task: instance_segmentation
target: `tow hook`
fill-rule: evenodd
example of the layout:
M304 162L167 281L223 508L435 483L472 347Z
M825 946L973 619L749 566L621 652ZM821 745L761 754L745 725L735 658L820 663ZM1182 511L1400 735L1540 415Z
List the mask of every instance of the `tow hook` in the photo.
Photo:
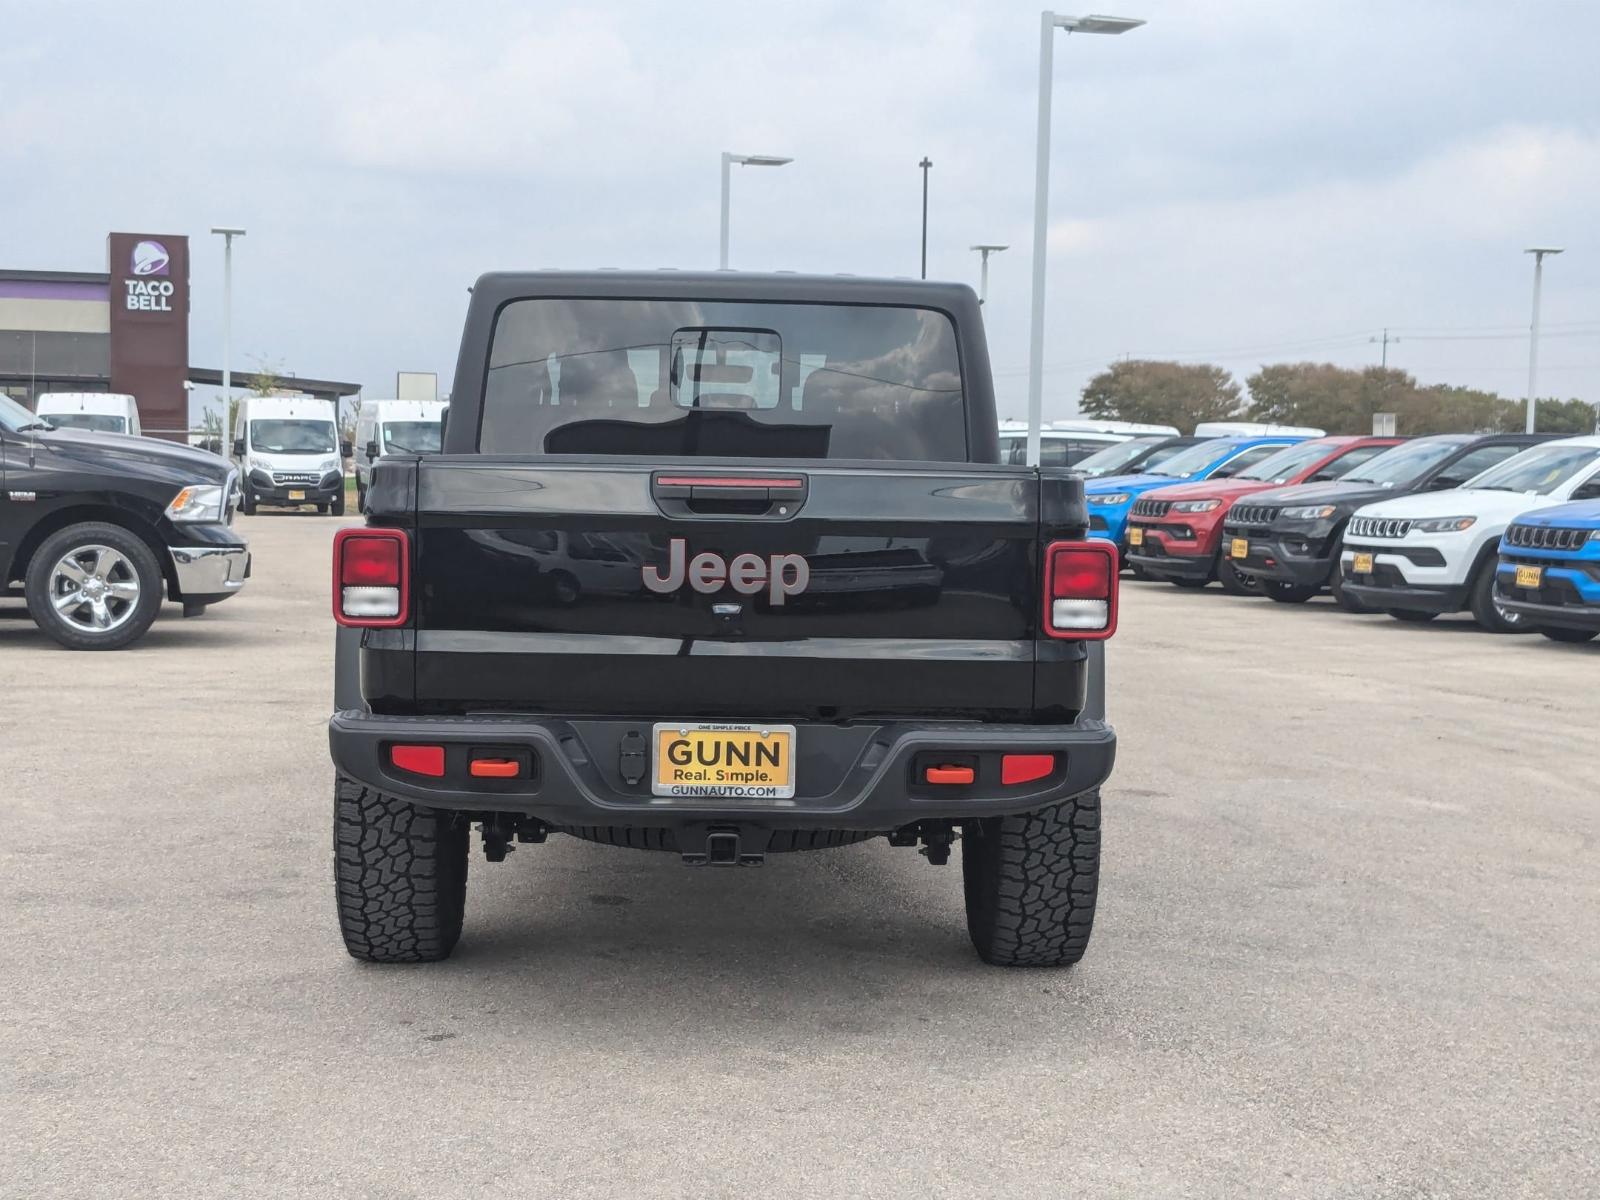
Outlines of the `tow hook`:
M678 838L682 861L687 866L760 866L764 864L767 836L765 831L743 830L735 826L692 826L679 831Z
M520 818L513 814L498 814L485 818L481 823L485 859L490 862L502 862L515 848L511 840L524 844L542 843L548 838L549 828L544 822L529 818Z
M954 825L949 822L929 821L898 829L888 835L889 845L902 847L921 845L920 852L931 865L942 866L948 863L952 846L956 836Z

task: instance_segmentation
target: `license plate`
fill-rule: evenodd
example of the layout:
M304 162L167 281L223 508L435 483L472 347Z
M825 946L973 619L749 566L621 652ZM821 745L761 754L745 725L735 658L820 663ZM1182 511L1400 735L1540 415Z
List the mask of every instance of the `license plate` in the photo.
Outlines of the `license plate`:
M1352 572L1356 574L1372 574L1374 570L1374 556L1371 552L1354 553L1352 565Z
M1231 558L1242 559L1249 557L1249 544L1247 539L1241 538L1235 538L1231 539L1230 554Z
M1542 567L1536 566L1517 566L1516 571L1515 583L1518 588L1537 589L1541 586L1542 574Z
M662 723L654 726L652 794L679 799L706 798L773 800L793 798L795 791L795 726L786 725Z
M1142 528L1138 527L1131 527L1129 533L1129 541L1131 546L1140 546L1143 544L1144 532Z
M304 501L306 494L304 490L292 490L288 492L288 499L294 501Z

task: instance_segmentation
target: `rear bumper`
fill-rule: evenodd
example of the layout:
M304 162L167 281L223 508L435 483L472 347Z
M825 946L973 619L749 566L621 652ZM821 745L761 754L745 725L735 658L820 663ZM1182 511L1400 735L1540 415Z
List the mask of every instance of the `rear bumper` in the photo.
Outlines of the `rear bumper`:
M1110 774L1115 757L1116 733L1102 721L1084 719L1070 726L871 724L798 724L796 745L797 795L793 800L664 799L650 795L649 721L500 716L446 717L396 717L343 709L329 723L330 751L338 771L375 789L427 807L475 812L510 812L534 817L556 826L678 826L725 819L769 828L889 831L923 820L981 817L1039 810L1100 785ZM413 775L390 766L388 748L396 742L445 745L447 773L443 779ZM935 786L917 782L912 766L927 757L972 756L979 763L977 785ZM1004 753L1040 754L1055 753L1056 770L1046 779L1007 788L998 782L999 756ZM510 757L527 755L529 778L487 781L466 775L466 757L487 750ZM644 777L630 785L622 775L624 738L640 734L645 751Z

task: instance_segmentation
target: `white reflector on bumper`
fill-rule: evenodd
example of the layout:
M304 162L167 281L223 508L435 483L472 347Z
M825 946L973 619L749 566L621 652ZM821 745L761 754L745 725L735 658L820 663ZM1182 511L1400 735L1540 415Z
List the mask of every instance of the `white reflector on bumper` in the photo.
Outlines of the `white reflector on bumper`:
M1109 620L1109 603L1105 600L1063 598L1052 601L1051 623L1058 630L1098 631L1106 628Z
M344 615L359 618L374 618L397 617L400 611L400 589L396 587L364 586L343 586L341 593L341 608Z

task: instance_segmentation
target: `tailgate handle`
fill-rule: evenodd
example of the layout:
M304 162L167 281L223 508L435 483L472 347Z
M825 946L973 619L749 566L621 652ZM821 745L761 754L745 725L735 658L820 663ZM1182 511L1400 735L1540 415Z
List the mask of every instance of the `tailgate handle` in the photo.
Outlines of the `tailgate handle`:
M742 517L754 519L793 517L804 504L808 495L808 479L802 475L708 474L679 474L659 472L652 476L651 492L663 514L676 517Z

